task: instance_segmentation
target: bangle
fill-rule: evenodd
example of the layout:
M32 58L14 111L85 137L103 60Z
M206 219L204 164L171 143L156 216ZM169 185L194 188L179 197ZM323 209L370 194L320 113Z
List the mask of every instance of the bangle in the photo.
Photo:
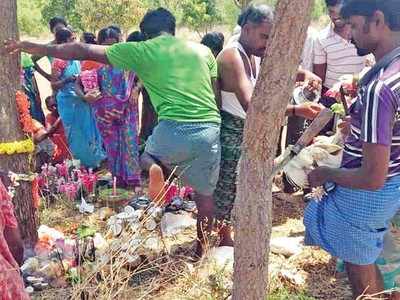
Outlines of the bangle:
M296 116L296 108L295 110L296 106L294 105L293 104L292 111L292 116Z

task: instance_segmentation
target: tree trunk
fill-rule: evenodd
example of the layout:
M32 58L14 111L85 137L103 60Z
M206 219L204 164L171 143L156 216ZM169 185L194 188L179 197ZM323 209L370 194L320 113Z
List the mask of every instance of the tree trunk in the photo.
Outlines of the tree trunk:
M235 257L233 296L233 300L255 299L265 299L268 282L268 269L269 245L272 223L271 213L272 201L272 183L271 172L278 142L280 127L284 119L284 113L294 86L298 66L310 19L312 0L280 0L276 7L275 27L272 34L261 69L260 75L254 91L245 126L241 160L239 164L239 173L234 215L235 237Z
M20 59L19 55L0 55L0 142L5 142L20 141L26 138L21 129L17 113L15 97L17 89L20 89ZM37 221L32 199L32 186L31 182L20 182L20 186L17 189L14 201L16 216L18 220L22 237L26 243L31 244L35 243L37 239ZM0 0L0 40L1 42L8 38L16 38L18 37L16 0ZM29 173L29 158L28 154L18 154L16 155L0 155L0 170L2 174L10 172L26 174Z

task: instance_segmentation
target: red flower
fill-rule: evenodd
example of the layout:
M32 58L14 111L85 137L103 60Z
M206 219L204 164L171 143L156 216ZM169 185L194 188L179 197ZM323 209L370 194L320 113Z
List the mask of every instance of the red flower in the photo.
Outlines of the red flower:
M22 129L25 133L30 134L34 131L32 118L29 111L30 105L26 95L22 92L17 90L16 95L16 102L17 108L19 115L19 119Z

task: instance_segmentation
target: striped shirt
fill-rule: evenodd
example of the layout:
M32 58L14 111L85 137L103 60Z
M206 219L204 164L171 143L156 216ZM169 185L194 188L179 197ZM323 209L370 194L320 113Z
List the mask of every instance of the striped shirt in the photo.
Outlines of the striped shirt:
M338 82L341 76L349 74L357 74L361 72L365 65L366 58L358 56L356 48L351 42L343 38L335 32L332 25L330 25L320 32L314 43L314 64L327 64L326 75L323 85L328 89L332 88L334 84Z
M392 62L385 70L381 70L376 77L365 86L360 87L358 96L350 108L351 122L351 131L345 143L342 165L343 168L351 169L361 167L363 156L362 147L364 143L378 144L390 147L390 157L388 177L389 178L400 174L400 58Z

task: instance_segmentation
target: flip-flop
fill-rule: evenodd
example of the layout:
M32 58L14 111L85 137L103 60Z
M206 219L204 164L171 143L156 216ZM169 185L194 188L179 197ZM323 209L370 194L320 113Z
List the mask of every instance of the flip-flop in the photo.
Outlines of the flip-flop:
M184 201L182 209L188 212L195 212L197 208L196 203L193 201Z
M165 211L168 212L175 212L183 209L184 205L184 201L181 197L177 196L173 197L175 198L172 198L171 202L166 206Z
M151 200L148 197L144 196L140 196L142 197L135 198L128 203L128 205L132 207L136 210L145 209L151 204Z

